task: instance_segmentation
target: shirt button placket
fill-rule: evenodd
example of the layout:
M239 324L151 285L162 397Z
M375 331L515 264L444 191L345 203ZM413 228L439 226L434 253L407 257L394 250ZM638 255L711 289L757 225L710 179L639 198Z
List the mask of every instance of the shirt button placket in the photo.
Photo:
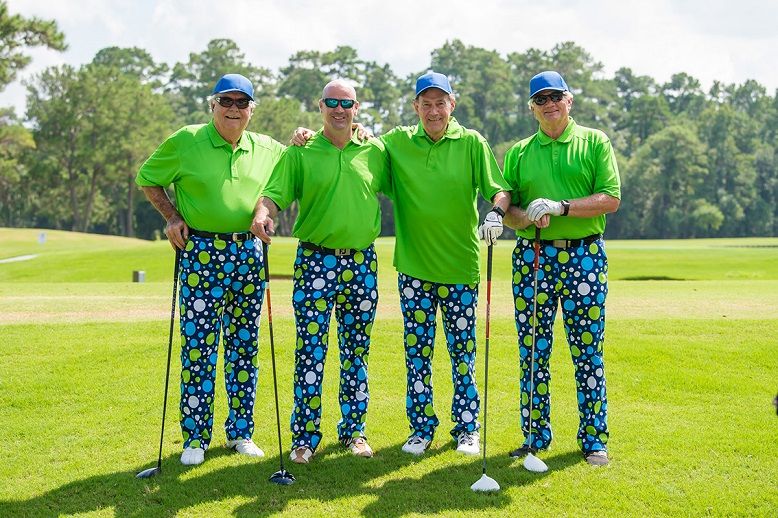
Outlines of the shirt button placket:
M236 150L231 153L230 160L231 178L238 178L238 165L237 163L239 155L239 150Z

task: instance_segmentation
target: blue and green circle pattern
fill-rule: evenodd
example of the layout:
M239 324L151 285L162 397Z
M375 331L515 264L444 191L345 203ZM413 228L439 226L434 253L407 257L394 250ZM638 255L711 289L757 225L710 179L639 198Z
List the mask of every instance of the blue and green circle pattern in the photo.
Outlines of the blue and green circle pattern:
M298 247L294 266L293 301L297 332L294 383L294 405L291 417L292 448L307 446L315 450L321 441L322 389L324 366L328 348L330 319L334 308L336 318L340 367L340 378L338 399L341 416L337 426L338 439L343 442L365 435L365 423L369 400L368 373L368 359L371 333L378 300L377 275L377 260L373 245L366 249L347 256L338 257Z
M429 282L400 273L398 277L401 310L404 318L404 336L407 377L406 411L410 427L410 434L431 440L439 423L433 403L432 363L436 330L436 317L438 305L441 310L447 345L452 367L452 377L454 390L451 407L451 419L454 424L450 434L455 438L463 431L473 432L479 429L478 419L480 407L480 401L475 379L476 339L476 314L478 291L478 284L444 284Z
M513 288L521 372L521 422L525 438L529 433L529 423L532 423L532 447L547 448L552 439L550 416L550 378L549 363L553 342L553 326L558 306L561 304L565 330L571 353L575 374L579 415L578 445L586 452L605 449L608 438L606 389L603 356L603 348L608 264L602 239L583 246L564 249L548 246L541 247L537 298L538 314L533 317L533 265L535 254L531 240L519 239L513 253ZM530 360L532 341L532 327L537 317L532 412L529 416Z
M224 373L228 407L225 429L228 439L251 438L254 429L253 412L258 371L257 355L258 347L258 331L265 284L265 274L261 247L252 240L239 243L192 236L181 256L180 291L181 363L181 388L180 421L185 448L192 447L208 448L212 435L217 360L220 337L224 348Z

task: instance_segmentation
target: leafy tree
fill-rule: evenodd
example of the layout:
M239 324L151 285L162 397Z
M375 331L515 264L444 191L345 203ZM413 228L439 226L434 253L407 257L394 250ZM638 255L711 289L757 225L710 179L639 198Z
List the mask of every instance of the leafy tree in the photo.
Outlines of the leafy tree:
M142 49L110 47L98 51L90 67L90 73L103 75L104 80L124 85L115 101L118 109L114 114L116 124L112 129L116 140L111 150L111 168L117 180L107 188L112 210L111 224L115 229L108 229L126 236L134 236L136 232L136 211L147 212L156 217L156 213L143 196L138 196L139 190L134 181L138 169L142 163L174 127L174 116L166 95L153 93L161 86L163 77L167 70L167 65L156 63L150 55ZM148 238L151 228L143 227L140 232ZM142 218L148 221L148 213Z
M665 127L672 116L666 99L658 93L658 86L654 80L647 76L635 76L630 68L622 68L616 71L613 81L620 104L619 115L613 114L614 125L611 138L617 148L627 156L631 156L634 150L651 135Z
M55 22L43 20L36 17L30 18L10 14L5 0L0 0L0 90L16 79L16 74L30 63L31 58L23 52L26 48L42 46L61 51L67 48L64 39L64 35L58 30Z
M245 55L231 39L216 39L209 42L205 51L198 53L190 53L188 63L177 63L173 68L168 91L179 96L175 109L183 123L196 123L209 121L210 116L206 98L211 94L213 87L220 77L228 73L239 73L251 80L255 90L255 98L271 95L269 87L272 83L273 76L270 70L252 65L246 61Z
M361 102L359 120L366 126L371 128L374 133L384 132L400 124L401 100L401 90L398 84L398 79L389 65L380 65L375 62L364 63L363 76L358 95Z
M753 163L757 134L749 117L727 105L714 105L704 111L700 119L700 133L702 140L706 142L709 150L707 156L709 177L701 191L704 197L719 208L725 216L725 220L721 227L721 234L729 236L748 235L746 215L746 208L752 204L756 198L755 181L756 177Z
M733 108L746 114L750 117L760 122L764 121L766 117L769 113L770 101L766 95L766 91L764 87L755 81L749 79L741 85L730 85L725 88L727 96L727 101Z
M653 78L646 76L636 76L633 72L631 68L623 67L615 72L613 80L616 86L617 93L622 103L622 107L624 111L628 112L633 108L633 104L635 100L648 95L656 95L657 91L657 85Z
M69 201L65 208L59 204L42 204L39 209L55 226L83 232L97 228L111 233L134 234L133 212L137 189L132 181L139 165L170 129L169 124L173 116L169 103L149 85L141 84L138 78L111 66L88 64L77 70L69 66L55 67L45 70L28 87L28 110L38 151L34 164L29 165L40 183L51 193Z
M315 129L321 126L321 118L318 112L314 113L302 111L300 103L295 100L286 98L277 99L269 98L258 101L254 114L247 130L269 135L280 142L286 144L297 127L301 126Z
M625 132L622 136L625 140L627 145L624 152L628 153L649 137L664 128L671 119L669 107L664 97L656 95L645 95L633 100L631 109L624 115L623 128Z
M684 113L688 116L695 117L699 116L704 107L705 99L698 80L691 76L685 73L677 73L672 76L670 81L662 86L662 93L672 114L679 114Z
M30 131L22 125L11 108L0 109L0 226L13 226L22 225L26 221L24 208L29 204L28 171L21 159L24 153L29 150L34 149L35 145Z
M708 174L706 159L706 147L698 138L693 128L679 125L671 125L649 137L622 169L623 191L622 209L630 219L624 227L635 229L636 237L659 238L670 236L694 237L704 233L711 220L704 217L707 206L699 202L698 190ZM700 208L698 216L691 217L689 207Z
M751 235L760 236L766 235L771 236L778 234L778 147L767 144L763 144L758 147L753 164L755 175L755 190L758 198L746 210L746 219Z
M156 63L150 54L146 51L137 47L123 48L114 46L101 49L92 60L92 64L98 66L104 66L116 68L122 74L128 74L137 78L142 83L148 83L157 88L162 86L170 67L163 63Z
M306 111L313 112L318 111L318 102L323 86L330 80L330 76L323 69L323 61L321 53L317 51L301 51L290 57L288 66L281 69L281 79L278 89L278 95L295 99L301 103Z

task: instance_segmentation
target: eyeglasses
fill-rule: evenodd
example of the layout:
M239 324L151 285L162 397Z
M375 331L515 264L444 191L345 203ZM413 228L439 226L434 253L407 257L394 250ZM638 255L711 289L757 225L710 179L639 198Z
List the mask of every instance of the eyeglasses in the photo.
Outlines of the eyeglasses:
M532 99L533 103L540 106L544 105L550 100L554 102L560 102L564 97L564 92L553 92L545 96L541 94L535 95Z
M325 105L329 108L335 108L339 105L344 109L349 109L353 107L356 101L352 99L344 99L328 98L324 98L323 101Z
M215 99L219 105L226 108L230 108L234 105L239 109L244 109L248 107L251 103L251 99L247 98L234 99L230 97L219 97L215 97Z

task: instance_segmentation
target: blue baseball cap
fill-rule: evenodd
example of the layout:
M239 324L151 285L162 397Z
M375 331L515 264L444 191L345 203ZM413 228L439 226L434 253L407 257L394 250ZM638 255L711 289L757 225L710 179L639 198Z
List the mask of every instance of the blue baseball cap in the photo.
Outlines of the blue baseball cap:
M437 88L449 94L452 94L452 88L446 75L430 71L419 77L416 82L416 97L418 97L421 93L430 88Z
M569 91L568 85L559 73L555 71L544 71L534 76L529 83L529 97L531 98L539 92L544 90Z
M214 87L212 94L217 94L231 92L239 92L243 93L253 100L254 89L250 81L242 75L238 74L226 74L220 78Z

